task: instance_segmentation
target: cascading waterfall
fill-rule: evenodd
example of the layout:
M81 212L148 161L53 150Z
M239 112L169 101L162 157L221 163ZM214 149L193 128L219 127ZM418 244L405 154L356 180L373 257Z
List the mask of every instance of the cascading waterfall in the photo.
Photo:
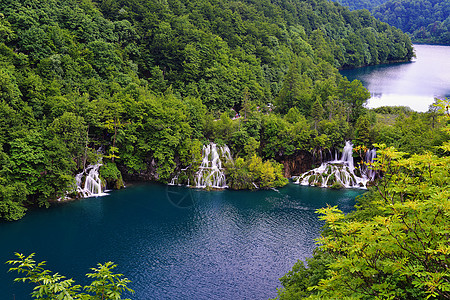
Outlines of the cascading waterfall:
M369 168L364 164L361 177L355 175L354 161L352 156L353 146L349 140L346 143L340 160L335 159L335 160L323 163L319 167L304 173L297 178L294 182L295 183L303 185L311 185L323 187L342 188L367 188L367 183L375 178L375 172ZM373 159L376 155L375 149L366 152L366 161L373 162Z
M103 192L101 180L99 176L99 169L102 165L100 162L94 165L90 165L82 172L76 175L75 180L76 180L77 190L78 195L84 198L89 197L103 196L107 194ZM83 177L84 179L84 185L83 182Z
M188 170L190 168L181 169L180 173L174 176L169 184L170 185L185 185L190 186L191 178L193 182L192 186L198 188L211 188L222 189L228 187L224 170L224 164L233 161L230 150L227 145L219 146L213 143L206 145L204 145L202 151L202 160L198 170L194 173Z
M370 181L373 181L375 178L376 173L375 170L371 169L368 165L373 162L376 157L376 149L370 149L372 150L368 150L365 155L365 163L362 168L365 175Z
M200 188L219 188L221 189L229 187L227 185L226 178L222 164L222 158L225 163L232 161L231 154L229 149L227 145L222 146L218 146L213 143L208 144L203 146L202 155L203 155L202 162L199 169L195 175L194 181L195 187Z

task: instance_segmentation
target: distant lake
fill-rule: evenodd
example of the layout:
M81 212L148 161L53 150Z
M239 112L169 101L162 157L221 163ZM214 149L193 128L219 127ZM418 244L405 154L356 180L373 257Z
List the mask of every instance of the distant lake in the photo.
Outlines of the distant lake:
M344 70L340 72L350 80L359 79L372 95L367 104L367 107L372 108L383 106L408 106L414 110L422 112L427 111L430 104L434 103L434 97L442 98L450 96L450 46L424 45L414 45L416 57L412 62L365 67L352 70Z
M132 186L104 197L84 199L30 212L23 220L10 223L0 223L0 300L30 299L31 285L22 283L12 283L16 274L7 273L8 266L3 262L14 258L13 252L28 254L36 251L36 261L46 260L49 269L75 279L77 283L87 284L84 275L99 262L113 261L119 265L116 271L122 273L133 282L129 286L136 291L135 295L126 295L137 300L158 299L194 299L198 300L241 299L261 300L275 297L280 277L290 270L297 260L312 256L315 245L314 239L318 237L323 223L315 212L318 208L336 205L345 212L352 211L356 196L365 191L359 190L344 190L338 191L290 184L278 190L248 191L208 191L155 184L144 184Z

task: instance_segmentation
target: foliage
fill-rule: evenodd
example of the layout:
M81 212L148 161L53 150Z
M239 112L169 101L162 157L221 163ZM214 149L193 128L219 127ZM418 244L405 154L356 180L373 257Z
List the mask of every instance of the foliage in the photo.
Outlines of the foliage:
M26 200L27 192L25 183L14 183L16 184L4 185L0 185L0 217L8 221L17 220L24 216L27 209L22 205Z
M283 165L274 161L266 160L264 163L261 158L255 154L247 159L239 158L235 160L234 166L227 166L227 176L230 188L235 189L252 189L277 187L281 187L287 184L288 180L283 177Z
M412 109L410 107L404 106L380 106L382 107L374 108L373 111L380 114L393 114L397 115L404 114L408 114L412 113Z
M450 1L446 0L406 0L394 1L390 0L372 10L375 17L410 34L415 42L428 43L432 43L450 45Z
M102 179L106 180L107 184L107 186L112 186L116 189L121 189L124 185L121 172L118 169L116 164L111 162L108 162L103 164L99 170L100 175Z
M297 1L286 5L265 0L236 2L202 0L157 2L145 0L96 1L56 0L17 1L7 0L0 3L0 153L0 218L11 220L21 218L29 205L47 206L73 188L74 176L102 156L131 178L168 182L175 171L194 164L199 154L199 144L209 141L227 143L236 157L251 159L255 154L265 159L281 160L283 156L324 146L330 148L341 144L343 139L364 110L362 106L367 93L358 82L350 82L339 74L337 68L348 67L411 59L412 47L407 36L365 14L354 12L324 0ZM230 119L230 112L240 113L241 117L235 120ZM323 114L318 106L311 112L313 103L322 104ZM110 173L113 169L106 166L102 172ZM313 123L317 129L316 133L311 130ZM331 128L338 128L336 135Z
M376 143L377 150L377 160L370 166L383 175L365 196L358 198L357 210L345 216L337 207L329 207L318 210L326 224L324 231L318 241L320 245L313 258L308 261L309 267L305 268L301 263L296 264L293 269L281 279L284 288L278 291L278 299L296 299L309 297L315 299L340 299L344 298L367 299L424 299L432 298L443 299L448 298L450 289L448 267L449 261L448 226L450 211L450 192L448 188L450 181L450 156L439 157L430 153L410 155ZM442 107L448 106L448 100L440 103ZM450 142L446 140L441 147L448 147Z
M407 32L415 43L440 44L450 45L450 37L449 33L450 27L450 1L446 0L378 0L374 1L362 0L353 1L345 0L338 0L342 5L347 6L352 10L359 9L366 9L373 13L373 15L381 21L385 22L400 29L404 32Z
M67 300L76 299L91 300L110 299L121 299L124 292L134 292L127 286L130 282L127 278L123 278L123 274L116 274L111 271L117 266L111 262L103 264L98 264L96 268L92 268L92 272L85 275L93 281L90 284L85 286L75 285L75 281L57 273L52 274L52 272L44 268L45 262L37 262L33 260L34 254L27 256L16 252L17 259L8 261L7 264L12 265L8 272L17 271L19 275L24 276L16 278L14 282L29 282L34 284L35 286L31 295L33 299L62 299Z
M370 11L374 8L388 1L389 0L352 0L354 1L348 0L339 0L338 2L344 6L348 6L349 8L353 10L358 9L366 9Z
M396 148L401 151L412 153L421 153L428 151L438 154L442 153L437 146L450 139L449 135L442 131L445 125L446 121L437 119L438 114L430 112L426 113L421 113L411 112L407 115L403 114L397 115L382 115L391 117L392 122L388 122L382 121L381 115L378 116L379 121L373 126L369 140L378 143L383 143Z

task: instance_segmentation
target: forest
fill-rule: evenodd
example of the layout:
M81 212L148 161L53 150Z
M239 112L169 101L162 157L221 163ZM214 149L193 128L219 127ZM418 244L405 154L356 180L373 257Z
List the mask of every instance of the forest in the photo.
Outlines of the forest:
M290 271L280 279L283 288L278 290L278 299L394 299L448 299L450 295L450 277L448 270L450 245L448 241L450 214L450 143L448 139L435 148L442 152L438 154L412 147L399 151L395 147L377 143L377 160L370 167L383 174L383 178L376 181L369 191L357 199L356 210L345 215L336 207L329 206L318 210L321 219L325 221L325 226L320 237L316 240L319 246L315 251L314 256L307 260L307 266L299 260ZM442 101L440 119L447 124L442 130L448 134L450 130L450 101Z
M446 0L409 1L401 0L399 1L389 1L375 8L372 12L374 16L380 20L398 28L405 32L409 33L414 42L423 43L450 45L450 1Z
M377 0L373 1L365 0L357 0L353 1L349 0L338 0L337 2L344 6L349 7L351 10L366 9L372 12L373 9L389 1L387 0Z
M75 196L75 174L102 159L101 175L108 185L120 187L120 180L153 180L166 183L182 168L200 164L201 147L211 142L229 145L236 162L227 172L233 188L251 188L250 181L262 187L280 186L286 183L281 162L303 155L312 157L311 165L321 161L320 152L341 150L345 140L350 139L361 149L377 146L380 157L372 167L383 175L358 202L357 210L346 216L333 206L319 210L327 225L318 241L320 246L306 266L300 261L281 280L284 288L279 290L279 299L319 298L398 299L448 298L449 228L449 129L448 102L438 102L424 114L401 108L366 109L364 105L370 94L359 81L349 81L338 73L339 69L410 60L414 55L410 38L400 30L376 19L366 10L351 11L339 4L323 0L275 1L170 0L166 1L132 0L62 0L3 0L0 7L0 219L9 221L21 219L30 207L46 206L66 195ZM63 293L89 300L86 294L78 294L81 287L57 274L53 276L30 256L18 255L17 259L8 263L24 277L17 280L41 284L42 296L57 297ZM96 267L88 276L94 282L83 289L97 296L112 289L119 300L129 281L112 272L113 263ZM104 275L113 280L113 284L104 283Z
M108 184L115 185L122 175L125 180L153 180L168 182L180 168L197 163L203 145L211 141L228 144L236 158L240 156L242 168L229 168L245 174L230 174L230 178L250 178L261 181L260 171L263 164L273 167L274 173L262 186L281 184L279 161L298 152L342 147L343 139L353 137L353 126L363 126L366 113L363 105L369 94L359 81L350 82L338 73L337 69L397 61L407 61L414 56L410 39L399 30L379 21L363 11L352 12L335 3L317 0L278 4L268 2L188 1L157 2L149 1L7 1L1 2L0 29L0 92L0 218L13 221L22 217L30 206L48 206L51 202L68 194L74 196L74 175L103 158L101 173ZM249 186L236 181L235 187ZM242 117L232 121L237 112Z
M446 0L387 0L371 1L361 0L357 1L339 0L338 2L347 7L353 10L358 9L367 9L378 19L400 29L410 35L414 43L439 44L446 45L450 45L450 1Z

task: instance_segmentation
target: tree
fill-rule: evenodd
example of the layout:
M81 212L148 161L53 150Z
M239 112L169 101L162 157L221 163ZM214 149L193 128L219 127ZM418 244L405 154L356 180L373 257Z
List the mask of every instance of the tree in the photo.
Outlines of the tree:
M338 88L341 99L348 105L347 120L351 122L355 122L362 113L363 109L363 105L366 100L370 98L370 93L362 84L359 80L354 80L350 83L346 78L340 82Z
M367 114L360 116L357 120L355 126L355 137L357 142L361 145L370 146L371 136L371 125Z
M328 276L315 287L321 296L332 298L352 297L365 298L371 297L412 299L436 297L448 298L450 294L450 275L447 267L450 262L448 238L450 231L448 227L450 207L450 192L448 188L450 181L449 171L450 157L440 158L429 154L413 156L407 159L402 158L400 154L389 147L380 151L376 168L384 173L384 179L376 185L374 190L360 206L370 212L360 210L346 218L336 207L329 207L318 211L324 215L320 219L327 221L328 232L318 240L322 250L331 254L334 260L329 266ZM371 217L367 219L367 213L372 213Z
M127 286L131 282L121 274L116 274L111 271L117 266L111 262L103 264L98 264L96 268L90 268L93 272L85 275L93 281L90 284L85 286L75 285L75 281L57 273L54 274L50 271L44 268L45 262L37 262L33 259L34 253L27 256L16 252L17 260L10 260L5 263L14 266L9 269L9 272L15 271L24 277L19 277L14 280L16 282L29 282L36 285L30 296L35 299L85 300L97 300L108 299L115 300L122 299L123 292L135 292Z
M318 123L322 118L324 112L323 107L318 98L312 105L311 108L311 115L314 119L314 128L317 132L317 125Z
M65 112L62 116L57 118L53 120L49 127L50 131L59 137L66 147L69 152L77 161L77 166L80 167L82 162L82 157L85 151L86 137L87 126L85 124L83 117L77 116L73 113L69 112Z
M369 193L359 199L356 211L346 216L336 207L328 207L319 210L320 218L326 222L326 228L318 240L320 247L313 259L309 261L309 271L297 266L289 276L290 280L285 282L285 289L279 292L279 299L297 299L308 296L314 299L419 299L432 298L445 299L450 296L450 276L448 272L450 246L448 242L450 214L450 191L448 187L450 183L450 157L438 157L430 154L414 155L409 158L403 158L404 154L377 144L380 149L377 154L378 160L373 167L385 175ZM305 282L312 284L305 287Z
M228 166L227 171L227 175L231 189L251 189L281 187L287 184L288 180L283 177L283 165L274 161L269 160L263 161L260 157L255 154L244 159L242 158L237 158L233 166Z
M320 246L308 262L309 268L305 268L302 263L297 263L292 270L281 279L284 288L278 291L278 299L298 299L308 297L314 299L446 299L450 298L450 274L447 269L450 262L449 226L450 215L450 156L438 157L430 153L409 155L386 146L375 144L378 149L376 161L370 167L383 175L367 193L359 199L355 212L345 215L335 207L328 207L318 210L326 224L321 236L318 240ZM449 101L439 101L438 105L447 118L450 118ZM450 141L446 140L439 148L450 154ZM450 131L450 124L443 130Z
M10 184L5 184L4 180L0 176L0 218L4 219L8 221L17 220L23 217L27 209L23 205L23 203L26 202L26 197L28 193L27 189L25 184L21 182Z

